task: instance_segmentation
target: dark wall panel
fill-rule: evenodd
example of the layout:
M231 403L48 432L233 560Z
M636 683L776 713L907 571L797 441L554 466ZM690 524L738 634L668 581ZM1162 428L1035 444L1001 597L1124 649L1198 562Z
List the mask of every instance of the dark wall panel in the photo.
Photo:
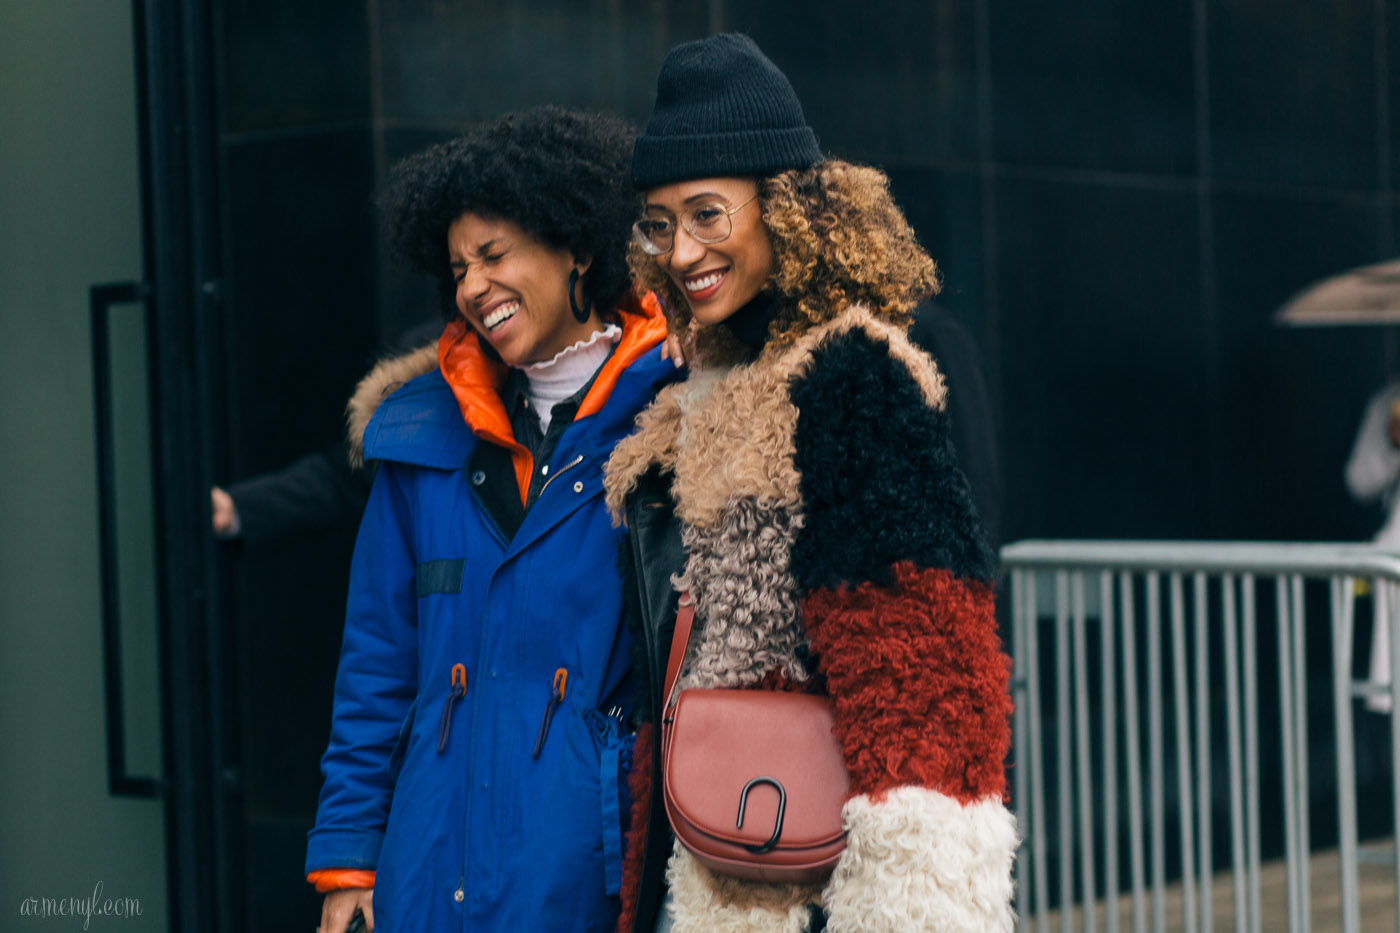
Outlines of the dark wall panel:
M891 164L925 165L933 161L973 161L981 155L976 62L975 5L973 0L938 0L918 4L889 0L863 2L855 15L849 2L826 0L805 4L799 12L782 0L759 0L726 6L724 28L749 33L790 79L825 151L853 159Z
M1384 92L1388 107L1385 117L1388 123L1388 132L1381 141L1389 147L1390 163L1388 169L1391 177L1383 180L1390 193L1394 193L1395 179L1400 178L1400 9L1392 2L1387 4L1385 20L1378 41L1381 45L1384 73L1377 85L1378 89ZM1400 241L1393 238L1385 245L1393 251Z
M1215 199L1217 298L1222 358L1221 422L1224 430L1220 485L1232 520L1226 530L1233 538L1355 540L1373 531L1368 511L1349 501L1341 474L1366 399L1384 371L1382 334L1375 328L1284 329L1272 323L1274 311L1296 291L1339 270L1380 259L1376 245L1381 212L1363 200L1297 195L1221 194Z
M1369 188L1377 183L1377 165L1375 3L1370 0L1332 0L1326 3L1280 3L1267 0L1233 0L1209 4L1210 95L1213 171L1219 178L1287 184Z
M1190 537L1197 533L1207 518L1199 481L1207 397L1206 323L1201 312L1203 287L1197 273L1198 218L1194 193L1009 180L997 188L998 264L1001 273L1002 399L1007 541L1023 537Z
M638 119L650 110L657 66L672 43L705 35L709 16L703 3L662 3L643 0L547 0L527 3L447 2L440 0L396 0L379 4L380 21L382 117L393 126L401 123L456 126L542 103L610 109Z
M231 0L218 6L223 46L223 105L225 129L234 132L334 123L367 122L371 116L370 71L368 23L363 5L346 4L337 0Z
M1194 41L1191 0L1151 3L1124 3L1117 0L1083 0L1030 4L1016 0L987 0L990 20L990 57L994 139L993 153L998 162L1103 171L1190 174L1196 170Z
M349 392L364 371L374 339L375 254L372 198L374 179L368 129L232 145L226 149L230 256L228 301L234 369L234 435L233 470L239 476L277 466L315 446L336 442L341 434L340 415Z

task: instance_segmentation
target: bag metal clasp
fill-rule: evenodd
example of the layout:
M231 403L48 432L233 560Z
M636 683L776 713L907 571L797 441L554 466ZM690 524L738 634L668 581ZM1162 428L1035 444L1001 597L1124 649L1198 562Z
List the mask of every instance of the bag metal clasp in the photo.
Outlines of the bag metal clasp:
M744 845L745 849L755 855L764 854L776 848L781 832L785 813L786 795L784 787L777 779L766 776L759 776L750 780L742 790L739 803L736 827L742 829L747 799L750 792L756 785L765 784L773 786L779 792L779 801L774 830L769 840L761 845Z

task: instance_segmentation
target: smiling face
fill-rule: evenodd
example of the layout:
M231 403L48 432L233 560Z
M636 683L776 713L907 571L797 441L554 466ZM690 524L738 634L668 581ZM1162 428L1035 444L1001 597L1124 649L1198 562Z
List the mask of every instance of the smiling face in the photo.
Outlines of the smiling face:
M509 220L464 213L451 225L446 236L458 311L507 364L514 366L547 360L577 342L586 339L602 326L595 312L582 324L572 315L567 287L572 269L585 273L589 263L577 261L567 249L548 246Z
M744 178L714 178L679 182L652 189L646 194L646 214L673 220L708 204L734 212L728 216L733 228L727 238L708 245L696 239L682 224L675 223L673 246L668 252L653 257L660 269L670 277L687 300L695 321L705 326L719 324L752 299L767 282L773 271L774 262L771 241L762 220L756 181Z

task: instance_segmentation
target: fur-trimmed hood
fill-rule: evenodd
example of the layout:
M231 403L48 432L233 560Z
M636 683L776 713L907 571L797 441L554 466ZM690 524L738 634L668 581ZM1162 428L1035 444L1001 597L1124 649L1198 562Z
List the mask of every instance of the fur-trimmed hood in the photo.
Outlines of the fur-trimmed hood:
M350 464L358 469L363 465L364 436L366 428L381 402L408 381L438 368L438 350L436 342L402 355L383 359L358 384L347 405L346 412Z

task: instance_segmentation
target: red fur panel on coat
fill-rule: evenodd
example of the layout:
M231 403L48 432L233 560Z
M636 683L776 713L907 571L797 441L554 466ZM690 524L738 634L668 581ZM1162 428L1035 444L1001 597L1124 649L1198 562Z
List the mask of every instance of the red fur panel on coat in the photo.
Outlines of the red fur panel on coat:
M945 569L919 569L911 562L898 562L893 587L868 583L849 589L820 588L810 593L803 604L804 623L834 701L836 727L851 773L852 793L879 796L899 786L914 785L932 789L968 804L988 796L1006 797L1004 762L1010 743L1009 658L1002 652L996 627L993 590L985 583L960 579Z
M627 779L632 801L629 828L624 857L620 895L621 911L616 929L621 933L631 933L635 920L640 887L651 798L652 757L654 748L655 724L647 721L639 726L635 738L632 769Z

